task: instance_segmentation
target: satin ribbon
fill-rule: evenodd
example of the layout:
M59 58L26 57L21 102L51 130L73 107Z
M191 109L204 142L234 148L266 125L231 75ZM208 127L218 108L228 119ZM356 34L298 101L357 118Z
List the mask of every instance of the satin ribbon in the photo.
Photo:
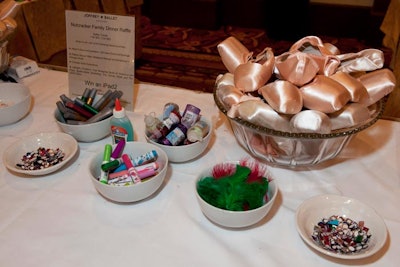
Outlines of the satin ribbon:
M310 57L318 64L319 68L319 74L323 74L327 76L332 75L340 64L340 60L334 53L339 51L335 49L333 45L326 47L320 38L316 36L306 36L293 44L289 50L289 52L294 52L298 51L302 52L306 54Z
M316 61L314 60L306 54L301 52L286 52L275 58L276 63L275 65L276 69L275 72L280 79L286 80L292 83L297 86L301 86L311 81L319 71L319 67Z

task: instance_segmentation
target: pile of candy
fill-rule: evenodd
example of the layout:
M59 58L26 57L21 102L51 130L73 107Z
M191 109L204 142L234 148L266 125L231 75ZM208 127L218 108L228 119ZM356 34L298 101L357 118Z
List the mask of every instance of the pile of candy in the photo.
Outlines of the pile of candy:
M357 222L347 217L333 215L328 218L324 218L314 226L314 230L312 236L313 240L323 247L325 249L339 253L345 254L359 252L364 249L368 248L368 243L370 239L371 235L368 228L365 226L363 221Z
M215 165L212 170L211 176L204 177L197 182L197 190L200 196L208 203L215 207L227 210L236 211L244 211L258 208L268 201L268 197L267 195L269 184L269 177L266 177L266 169L265 165L261 165L256 161L248 160L241 160L238 164L232 163L223 163Z
M65 154L60 148L55 149L40 147L35 151L28 152L21 157L22 163L17 163L16 166L24 170L38 170L48 168L53 166L63 161Z
M185 145L200 141L209 133L209 125L204 121L200 120L201 116L199 108L191 104L187 104L183 113L181 114L179 110L179 106L175 103L168 103L164 105L163 114L161 120L153 112L145 116L144 120L146 127L146 136L151 140L160 144L172 146Z

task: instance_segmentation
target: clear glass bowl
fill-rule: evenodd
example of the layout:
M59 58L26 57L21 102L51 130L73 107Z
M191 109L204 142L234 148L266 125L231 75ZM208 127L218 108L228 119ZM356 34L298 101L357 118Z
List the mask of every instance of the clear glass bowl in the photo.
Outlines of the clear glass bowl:
M387 98L387 96L369 107L371 114L370 119L361 124L354 127L335 130L328 134L308 133L295 133L278 131L265 127L259 126L238 118L230 118L227 114L228 108L218 97L216 93L216 88L214 88L214 100L219 109L227 118L231 126L238 143L244 148L254 157L266 163L283 167L312 166L336 157L357 133L371 126L382 116Z

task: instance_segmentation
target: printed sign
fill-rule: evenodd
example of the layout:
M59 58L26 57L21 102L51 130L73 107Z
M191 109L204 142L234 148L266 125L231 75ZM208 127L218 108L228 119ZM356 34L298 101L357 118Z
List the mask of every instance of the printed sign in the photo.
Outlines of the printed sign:
M123 95L120 100L124 107L128 110L133 110L134 84L135 17L131 16L123 16L100 13L94 13L71 10L66 10L67 50L67 55L69 86L69 91L70 97L76 97L82 95L85 89L96 89L98 94L103 94L109 90L113 91L117 90L122 91Z

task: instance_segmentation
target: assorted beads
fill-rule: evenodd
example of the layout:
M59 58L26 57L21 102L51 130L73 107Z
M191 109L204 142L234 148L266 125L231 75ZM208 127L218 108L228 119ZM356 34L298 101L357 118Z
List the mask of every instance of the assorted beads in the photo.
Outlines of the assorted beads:
M367 248L371 235L369 228L365 227L364 221L357 222L349 218L334 215L327 218L323 218L314 228L312 235L313 240L323 247L325 249L339 253L346 254L359 252L362 250Z
M17 163L16 166L24 170L35 170L44 169L55 165L63 161L65 154L60 148L54 149L40 147L35 151L27 152L21 159L22 163Z

